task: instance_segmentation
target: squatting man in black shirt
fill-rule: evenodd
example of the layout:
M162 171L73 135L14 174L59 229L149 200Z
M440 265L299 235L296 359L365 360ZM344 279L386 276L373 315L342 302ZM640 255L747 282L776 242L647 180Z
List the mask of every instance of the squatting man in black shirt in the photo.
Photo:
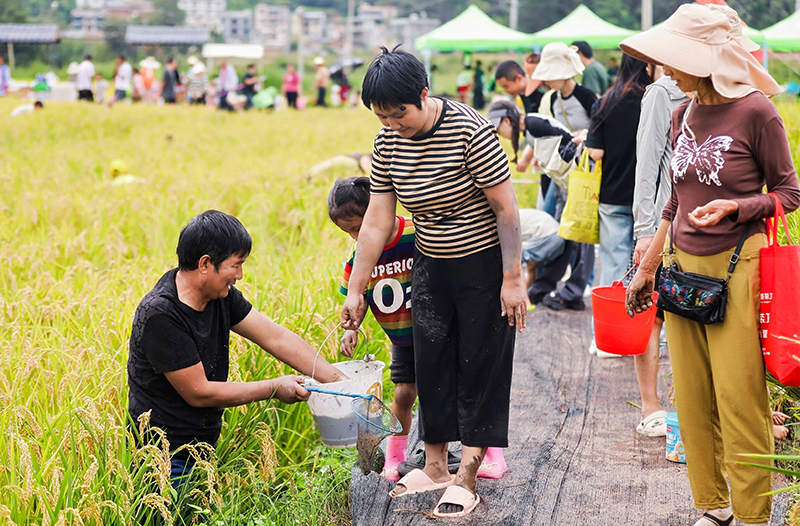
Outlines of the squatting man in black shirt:
M150 425L164 429L172 451L172 477L177 478L188 472L194 463L185 448L176 452L183 445L204 442L216 446L222 423L223 408L274 398L286 403L306 401L310 393L302 387L303 378L294 375L249 382L228 382L230 330L257 344L274 357L306 375L311 375L316 352L297 335L258 312L233 285L242 277L242 266L251 251L251 237L237 218L217 211L209 210L192 219L181 231L177 247L178 268L168 271L142 300L135 313L132 330L128 363L129 411L133 422L150 410ZM348 378L321 357L316 363L315 378L321 382L341 381Z

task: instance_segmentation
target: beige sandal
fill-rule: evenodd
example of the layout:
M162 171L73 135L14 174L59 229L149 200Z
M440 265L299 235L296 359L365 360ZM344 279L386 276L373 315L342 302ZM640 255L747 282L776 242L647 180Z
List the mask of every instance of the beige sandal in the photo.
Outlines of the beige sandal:
M462 486L454 485L450 485L445 491L433 512L433 515L440 518L456 518L463 517L471 513L480 502L480 497ZM453 513L445 513L438 511L443 504L461 505L463 510Z
M455 475L451 475L449 479L440 483L435 482L426 474L420 469L414 469L398 481L395 488L389 494L393 499L401 496L441 489L451 486L455 480ZM397 486L402 486L406 488L405 492L397 494L394 492Z

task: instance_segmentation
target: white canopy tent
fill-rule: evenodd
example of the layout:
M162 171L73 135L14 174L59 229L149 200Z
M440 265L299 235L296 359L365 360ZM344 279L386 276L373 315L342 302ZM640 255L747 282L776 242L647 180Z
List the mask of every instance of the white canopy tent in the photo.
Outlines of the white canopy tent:
M256 44L235 44L213 43L208 43L203 45L201 56L207 60L207 66L209 71L213 70L214 59L223 58L240 59L254 61L261 61L264 56L264 46Z

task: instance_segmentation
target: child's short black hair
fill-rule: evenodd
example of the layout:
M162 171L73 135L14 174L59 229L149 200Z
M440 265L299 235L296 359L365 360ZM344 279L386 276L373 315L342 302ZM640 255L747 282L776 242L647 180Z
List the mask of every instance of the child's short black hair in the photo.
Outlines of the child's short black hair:
M370 182L369 177L353 177L336 180L329 194L328 201L328 210L330 219L335 223L339 220L356 217L363 217L366 213L369 203L370 197Z
M37 101L34 103L34 107L36 108L40 108L40 109L44 107L42 102L41 101Z
M230 257L237 255L246 257L251 251L252 242L249 233L238 219L225 213L214 210L208 210L188 221L190 222L181 230L176 251L178 257L179 269L187 271L196 270L200 259L204 255L209 255L212 263L218 271L220 264Z
M428 88L428 77L424 65L412 54L395 48L391 51L382 46L382 51L372 61L365 76L362 86L362 100L365 106L370 109L374 105L380 108L396 107L406 104L412 104L421 109L422 105L421 96L423 89Z
M516 62L512 60L508 60L501 63L497 68L495 72L495 79L498 80L502 78L511 81L515 81L518 75L524 76L526 75L524 69Z

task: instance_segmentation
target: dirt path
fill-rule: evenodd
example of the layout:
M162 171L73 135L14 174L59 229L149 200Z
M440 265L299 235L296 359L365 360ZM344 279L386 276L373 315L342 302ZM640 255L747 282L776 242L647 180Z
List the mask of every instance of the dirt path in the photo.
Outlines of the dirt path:
M591 340L591 313L555 312L540 307L533 315L524 334L517 341L512 391L510 447L505 452L510 471L500 480L479 479L478 488L482 501L473 513L465 519L439 520L429 515L442 491L393 499L387 497L392 484L373 473L366 477L354 468L351 491L354 526L446 524L450 526L527 525L691 525L699 516L693 508L685 466L665 461L665 438L645 439L633 431L640 412L626 401L639 402L632 359L599 359L586 353ZM772 525L783 524L787 496L775 497ZM669 380L660 383L659 393L665 403L670 385ZM665 365L660 372L662 377L669 375L669 367Z

